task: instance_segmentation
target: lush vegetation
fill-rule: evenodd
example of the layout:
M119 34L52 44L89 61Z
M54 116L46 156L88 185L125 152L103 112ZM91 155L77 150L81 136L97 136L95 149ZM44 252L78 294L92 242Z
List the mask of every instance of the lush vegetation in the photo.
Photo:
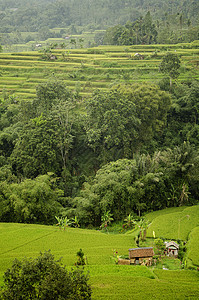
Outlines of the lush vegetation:
M157 49L162 51L156 60L149 57L145 59L133 59L133 55L126 51L120 59L121 47L107 48L83 49L73 51L73 58L60 57L62 50L57 50L58 59L50 62L47 56L38 61L38 53L25 54L9 55L2 54L2 58L7 57L2 68L2 79L6 82L9 73L13 83L22 80L22 88L31 82L31 92L36 87L35 96L31 93L26 101L16 93L2 91L1 107L0 138L1 161L0 176L1 181L0 214L0 221L53 224L54 216L76 218L78 226L100 226L104 215L109 211L113 220L118 221L125 218L131 213L140 216L145 212L169 207L195 204L198 200L198 107L197 100L199 91L197 67L193 64L190 71L190 63L197 52L197 43L187 44L189 49L181 49L186 45L173 45L177 52L167 53L159 44ZM79 80L87 80L94 70L94 78L101 74L102 78L97 82L100 88L102 81L105 86L111 81L108 75L113 76L112 88L93 91L90 97L84 98L78 85ZM146 69L154 64L161 79L154 84L152 71L148 72L149 78L148 83L142 82L142 75L134 82L132 67ZM45 64L49 65L49 74L45 68L47 78L52 75L47 81L43 78L42 83L37 84L42 74L39 70L43 70ZM186 69L182 71L183 56L179 59L179 53L189 53ZM65 72L70 79L75 89L68 89ZM183 78L191 72L197 80ZM151 48L139 46L143 50L151 52ZM88 60L89 64L82 62L83 54ZM70 59L76 59L82 63L71 63ZM123 78L119 72L125 65ZM89 80L90 93L94 88ZM60 68L56 76L52 73ZM13 68L17 69L14 78ZM67 68L74 64L74 69ZM31 66L34 57L35 65ZM10 71L6 71L8 67L12 67ZM67 67L62 71L61 66ZM113 67L108 67L114 62Z
M55 261L54 257L49 251L44 253L40 253L39 257L35 259L25 259L22 261L15 259L10 269L7 270L4 275L4 280L5 286L2 293L2 299L11 300L14 298L17 300L22 299L54 299L58 298L63 299L91 299L91 288L88 284L88 276L84 275L83 270L79 269L68 272L65 267L60 264L60 261Z
M155 43L172 44L184 42L191 42L198 39L198 13L199 9L198 2L194 0L189 1L179 0L172 1L154 0L128 0L124 4L119 1L107 0L108 1L100 0L79 0L75 1L69 0L41 0L43 1L34 0L30 3L24 0L10 1L0 1L0 23L1 43L4 51L36 50L40 47L49 46L69 49L79 47L91 47L104 44L121 45L153 44Z
M128 21L125 25L117 25L113 27L108 28L104 36L103 42L106 44L117 45L133 45L144 44L169 43L171 44L179 42L190 42L198 39L198 26L194 27L190 27L190 19L187 20L186 30L182 30L183 26L185 20L183 14L172 15L174 16L171 20L166 13L163 23L158 20L155 24L149 10L145 16L140 18L133 22Z
M169 73L164 73L159 71L160 64L164 56L169 52L177 55L180 60L180 64L178 82L184 83L194 79L198 79L198 71L197 67L198 61L198 41L192 43L188 43L171 45L148 45L126 46L102 46L94 48L84 49L72 49L68 50L62 49L51 49L49 48L38 51L6 54L7 53L0 53L1 78L0 87L0 94L5 98L11 95L21 99L33 99L36 95L36 86L40 83L47 81L50 77L51 81L56 78L64 82L75 94L77 98L91 96L96 89L103 91L107 91L112 86L118 83L123 83L148 82L157 84L162 80L161 84L163 88L169 89L167 79L162 79L169 77ZM135 55L137 53L141 54L141 59ZM19 49L24 50L24 45L21 45ZM50 59L55 56L58 59Z
M62 40L62 44L65 42L64 37L72 35L71 42L78 42L82 38L87 39L86 33L96 31L93 38L86 41L87 47L89 43L101 44L108 41L114 40L114 44L119 37L119 43L126 44L132 43L136 44L142 42L147 43L156 42L156 39L160 43L175 43L184 41L189 42L198 39L198 2L194 0L190 1L179 0L171 1L144 0L140 1L134 0L129 0L124 3L119 1L107 0L108 1L100 0L79 0L75 1L69 0L54 1L50 0L35 0L30 3L24 0L13 1L0 1L0 31L2 35L1 39L4 45L19 44L26 43L30 41L40 42L51 38L56 38ZM105 40L103 40L104 34L103 30L108 28ZM116 33L114 38L110 37L110 33ZM77 35L81 35L80 39Z
M199 265L198 247L199 179L199 108L198 9L198 1L166 1L146 0L112 1L35 0L28 4L23 0L0 1L0 30L1 34L0 61L0 219L1 236L0 255L0 276L9 267L4 276L3 299L23 298L54 299L59 295L59 299L90 299L91 291L87 277L78 267L90 271L94 299L141 299L150 294L152 299L194 298L199 296L197 269ZM117 266L119 256L126 258L129 247L153 246L155 251L153 268L146 268L144 261L142 266ZM164 255L166 239L175 239L180 246L178 259L170 259ZM62 255L67 268L58 264L56 260ZM69 272L68 267L74 265L76 269ZM171 270L166 275L161 268ZM5 53L13 50L19 53ZM39 251L45 251L37 258ZM46 252L50 248L53 254ZM193 269L192 274L186 269Z
M31 261L36 262L39 252L43 252L50 249L56 260L63 256L62 262L67 265L68 272L77 260L76 254L79 249L79 244L82 247L88 264L84 267L86 274L89 270L89 282L92 288L92 299L118 299L119 296L122 299L131 298L140 299L151 293L152 288L152 296L161 299L178 297L182 299L186 297L191 299L199 295L198 282L198 271L179 270L180 266L175 263L176 267L172 270L171 262L167 261L168 266L171 266L171 270L167 271L156 268L148 268L144 266L123 266L115 264L114 256L115 250L120 255L127 255L129 248L135 247L134 240L134 233L120 234L104 234L98 231L73 228L69 228L60 231L58 227L49 226L20 224L1 223L0 270L1 286L3 283L3 274L7 268L11 268L14 259L17 258L20 262L27 256L27 261L32 257ZM129 280L133 288L129 290ZM174 208L180 211L182 208ZM182 221L182 229L184 225ZM162 211L163 216L165 211Z

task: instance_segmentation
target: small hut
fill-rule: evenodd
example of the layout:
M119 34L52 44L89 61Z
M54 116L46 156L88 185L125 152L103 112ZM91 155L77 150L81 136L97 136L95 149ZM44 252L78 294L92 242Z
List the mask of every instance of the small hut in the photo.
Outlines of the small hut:
M57 60L57 56L51 54L50 56L50 60Z
M139 53L135 53L134 56L135 59L139 59L143 60L144 58L144 56Z
M154 255L154 252L152 247L144 247L142 248L135 248L129 249L129 255L130 263L138 265L138 264L150 266L152 263L152 259Z
M173 241L169 241L171 242L167 242L165 243L166 251L166 255L170 257L177 257L178 255L179 245Z

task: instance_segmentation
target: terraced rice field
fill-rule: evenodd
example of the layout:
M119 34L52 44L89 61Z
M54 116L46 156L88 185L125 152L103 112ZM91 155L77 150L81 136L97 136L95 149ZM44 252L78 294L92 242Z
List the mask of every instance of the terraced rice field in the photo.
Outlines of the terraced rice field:
M144 266L122 265L115 265L114 261L112 257L114 249L118 250L118 254L128 254L129 247L135 247L133 234L104 234L95 230L91 230L68 228L64 231L59 230L56 226L50 226L23 224L0 223L0 287L3 283L3 273L11 266L12 262L15 258L21 259L25 257L34 257L38 256L40 251L50 250L56 259L62 257L64 264L71 268L76 260L76 253L81 247L87 257L88 264L85 269L90 272L90 282L93 292L92 299L101 300L128 300L133 299L137 300L144 299L199 299L199 272L187 270L169 271L148 268Z
M0 95L13 95L22 99L31 99L35 97L36 93L36 86L40 83L54 77L64 81L71 90L78 91L82 97L89 97L95 89L108 90L111 86L120 82L137 82L144 81L156 83L165 76L159 72L159 65L163 56L169 51L176 53L181 57L181 65L179 81L183 81L192 78L199 78L199 44L190 44L166 45L120 46L101 46L96 48L82 49L56 49L52 50L52 54L58 59L46 60L42 58L44 53L36 51L17 53L0 53ZM144 58L136 60L134 55L139 52Z
M156 237L163 237L169 239L188 241L186 246L187 250L186 260L187 259L188 266L199 266L199 255L198 251L199 243L199 204L194 206L188 207L170 208L159 211L153 212L146 215L146 217L151 223L147 231L147 237L153 237L154 231Z

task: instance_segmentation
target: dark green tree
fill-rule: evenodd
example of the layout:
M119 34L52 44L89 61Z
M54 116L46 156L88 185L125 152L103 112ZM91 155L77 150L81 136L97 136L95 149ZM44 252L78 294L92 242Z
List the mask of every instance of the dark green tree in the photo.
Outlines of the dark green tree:
M51 174L46 175L41 175L34 179L26 179L19 183L10 183L2 182L0 186L1 190L0 201L0 221L13 222L34 223L53 224L55 215L59 214L60 210L62 207L60 203L63 196L63 191L57 188L56 183L56 178Z
M88 282L88 275L84 274L83 270L79 268L74 270L69 271L62 265L60 260L55 260L53 255L48 251L40 254L36 259L25 259L21 261L15 259L11 267L4 273L4 286L2 294L2 300L10 300L17 299L15 300L28 299L40 299L42 300L47 299L51 300L58 299L81 300L84 299L86 300L91 299L91 288Z
M181 63L179 58L177 54L171 53L167 53L163 58L159 66L159 68L160 72L164 73L168 75L169 75L170 79L170 88L172 85L172 79L174 79L178 77L179 75L179 71L180 65Z
M57 131L59 130L59 126L56 122L52 117L47 119L41 115L39 118L35 118L30 121L24 126L23 130L20 135L11 156L11 163L13 167L15 174L22 175L29 178L33 178L41 174L45 174L48 172L53 172L59 174L61 171L61 157L57 147L58 143L57 136Z
M54 105L61 101L66 101L70 103L73 101L73 96L71 92L72 91L69 91L64 82L55 79L51 79L47 81L47 82L39 84L36 88L37 97L34 101L32 106L36 108L35 109L38 117L42 113L47 115Z
M163 92L155 85L143 84L136 84L132 85L123 85L114 87L111 91L106 93L98 91L94 93L93 97L87 102L87 109L86 130L89 143L101 160L103 162L114 160L125 157L130 158L133 156L133 152L140 150L143 145L144 145L152 139L155 133L160 133L165 124L166 120L167 112L170 106L170 97L167 93Z

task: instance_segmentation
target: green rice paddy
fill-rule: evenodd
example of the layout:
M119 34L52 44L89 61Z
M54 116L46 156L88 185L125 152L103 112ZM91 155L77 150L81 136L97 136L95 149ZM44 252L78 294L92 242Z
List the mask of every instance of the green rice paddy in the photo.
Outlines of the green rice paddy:
M56 56L57 60L46 60L42 58L43 55L42 50L38 51L31 51L12 53L0 53L0 97L2 93L13 94L17 97L24 99L31 99L35 97L37 84L43 81L54 77L64 81L71 90L75 91L77 82L81 97L89 97L96 88L102 88L106 91L114 84L120 82L139 82L143 81L156 83L165 76L159 72L159 65L162 58L168 51L172 51L180 56L182 64L181 73L178 79L180 81L184 81L190 78L199 78L198 61L199 63L199 44L195 42L190 44L164 45L149 45L127 46L101 46L94 48L84 49L53 49L52 54ZM138 60L134 59L135 52L143 55L144 59Z
M158 211L151 214L145 216L152 222L148 230L147 234L149 237L153 237L153 231L157 237L163 237L169 239L173 239L188 240L190 232L196 227L199 226L199 205L190 207L185 207L166 209L158 212Z
M116 265L113 258L113 254L116 250L119 255L128 255L128 249L136 246L134 240L134 233L122 234L105 234L97 230L93 230L68 228L64 231L54 226L35 225L23 224L0 223L0 285L3 285L3 274L8 267L10 267L14 258L22 259L25 257L37 257L40 251L50 250L57 260L61 257L64 264L69 268L73 266L76 261L76 253L81 247L85 254L88 264L85 268L90 273L90 282L93 292L92 299L116 299L143 299L147 297L147 299L199 299L199 272L195 270L187 270L179 269L179 260L166 262L166 267L171 266L170 270L162 270L154 267L148 268L144 266L123 265ZM168 209L148 214L147 217L152 223L147 233L149 237L151 230L155 230L157 236L169 232L165 231L165 220L168 218L171 222L170 230L171 238L175 238L175 231L172 226L181 222L180 233L181 238L185 236L189 231L187 247L187 261L198 266L199 262L198 252L199 230L197 217L199 212L199 206L193 206ZM190 224L186 221L188 213Z

